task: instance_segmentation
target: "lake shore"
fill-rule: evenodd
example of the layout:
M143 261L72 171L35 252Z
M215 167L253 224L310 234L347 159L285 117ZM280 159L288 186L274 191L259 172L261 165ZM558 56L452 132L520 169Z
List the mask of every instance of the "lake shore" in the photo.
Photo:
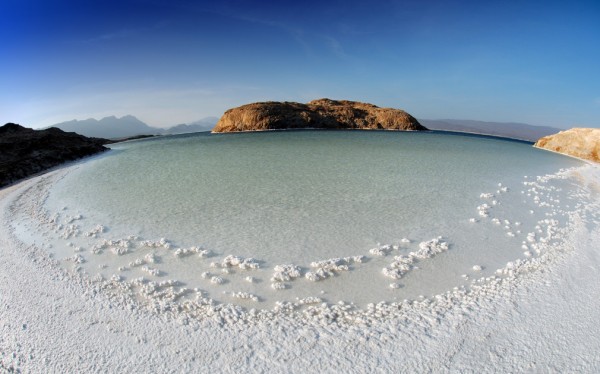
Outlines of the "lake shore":
M70 371L153 371L158 372L206 370L233 372L243 369L274 372L296 372L319 369L357 372L371 369L417 371L473 371L483 372L539 370L594 372L599 369L600 330L594 319L600 304L593 290L600 288L600 261L594 248L600 237L598 226L586 227L585 214L574 218L565 246L499 287L482 287L466 296L462 302L447 308L434 308L435 300L422 303L416 302L405 314L380 319L369 325L341 326L335 323L310 323L282 317L253 324L222 324L217 319L186 320L177 317L176 313L154 313L98 291L82 278L68 273L38 245L27 246L16 238L10 224L17 199L36 199L33 187L48 177L43 175L0 190L0 211L2 222L0 229L0 314L2 325L0 368L10 370L59 372ZM577 171L589 194L596 197L600 192L600 174L597 167L587 165Z

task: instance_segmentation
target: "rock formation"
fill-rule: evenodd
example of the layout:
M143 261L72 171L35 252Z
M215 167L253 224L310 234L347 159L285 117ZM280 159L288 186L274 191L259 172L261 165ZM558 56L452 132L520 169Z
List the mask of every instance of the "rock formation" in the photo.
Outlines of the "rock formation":
M213 129L212 132L226 132L313 128L322 129L372 129L395 130L428 130L411 115L401 110L389 108L380 108L371 104L342 100L318 99L305 104L292 102L264 102L248 104L226 111Z
M74 160L107 150L103 145L111 142L105 139L95 138L88 138L72 132L65 132L56 128L51 128L43 130L34 130L11 123L0 127L0 188L18 180L68 161Z
M600 162L600 129L592 128L573 128L573 129L562 131L556 134L543 137L538 140L534 146L540 148L545 149L596 162Z

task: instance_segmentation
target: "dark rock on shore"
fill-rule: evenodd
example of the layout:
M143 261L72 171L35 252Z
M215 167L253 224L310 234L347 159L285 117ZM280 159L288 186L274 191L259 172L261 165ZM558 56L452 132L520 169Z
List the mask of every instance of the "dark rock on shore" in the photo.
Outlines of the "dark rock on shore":
M266 130L315 128L320 129L370 129L415 131L427 129L418 122L414 117L402 110L389 108L381 108L371 104L342 100L318 99L305 104L292 102L265 102L248 104L226 111L212 131L217 132L257 131Z
M19 180L69 161L75 160L108 150L104 145L111 141L99 138L90 138L71 132L65 132L57 128L51 128L43 130L35 130L12 123L0 127L0 188Z

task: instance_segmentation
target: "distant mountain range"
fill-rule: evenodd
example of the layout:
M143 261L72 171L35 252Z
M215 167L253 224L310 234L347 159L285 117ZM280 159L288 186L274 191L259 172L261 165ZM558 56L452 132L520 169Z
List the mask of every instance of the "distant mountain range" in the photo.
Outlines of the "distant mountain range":
M129 137L140 135L160 135L175 134L206 131L210 131L219 119L215 117L209 117L187 124L178 124L165 129L150 126L131 115L127 115L120 118L113 116L106 117L98 120L92 118L84 120L74 120L56 124L50 127L57 127L64 131L73 132L89 137L96 137L100 138L113 139Z
M131 115L119 118L112 116L99 119L75 120L59 123L52 126L71 132L75 132L84 136L114 139L143 135L161 135L187 133L205 131L210 131L218 121L218 117L208 117L192 123L175 125L165 129L150 126ZM561 129L545 126L537 126L520 123L486 122L482 121L446 119L438 120L419 119L420 123L429 129L434 130L465 132L513 138L535 142L539 138L559 132Z
M451 119L437 120L418 119L421 124L431 130L455 131L481 134L497 136L525 140L534 142L542 137L557 133L562 129L545 126L537 126L520 123L488 122L471 120L455 120Z

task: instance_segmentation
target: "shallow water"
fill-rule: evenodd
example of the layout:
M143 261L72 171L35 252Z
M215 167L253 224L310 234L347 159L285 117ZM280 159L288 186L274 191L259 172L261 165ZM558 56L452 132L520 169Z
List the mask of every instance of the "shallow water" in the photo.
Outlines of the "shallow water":
M537 181L535 176L556 173L558 169L582 165L579 161L532 148L530 144L487 137L426 133L323 131L228 134L195 134L124 143L113 146L113 151L76 166L52 187L42 209L52 223L39 236L24 239L46 241L57 258L90 276L131 282L144 276L139 282L177 280L179 285L220 302L231 302L250 308L272 308L274 301L293 301L297 298L314 297L333 303L342 300L364 307L367 303L412 299L444 292L458 286L468 286L471 279L490 275L510 261L537 255L534 246L541 239L558 240L547 232L560 229L574 203L571 181L557 178ZM442 236L431 256L412 257L411 267L397 280L384 275L382 269L394 262L394 257L418 252L420 243ZM306 273L318 270L310 266L313 261L364 255L363 262L339 261L331 276L316 282L306 279ZM300 278L273 282L275 265L297 264ZM222 263L227 255L252 257L261 269L246 269ZM194 246L211 252L203 259L195 248L186 255L176 256L176 250ZM257 296L259 301L234 298L231 292L243 292ZM384 245L382 257L369 251ZM210 282L218 275L223 284ZM286 289L273 289L273 284L283 285ZM147 254L153 254L154 263L148 260ZM102 245L103 239L115 242Z

